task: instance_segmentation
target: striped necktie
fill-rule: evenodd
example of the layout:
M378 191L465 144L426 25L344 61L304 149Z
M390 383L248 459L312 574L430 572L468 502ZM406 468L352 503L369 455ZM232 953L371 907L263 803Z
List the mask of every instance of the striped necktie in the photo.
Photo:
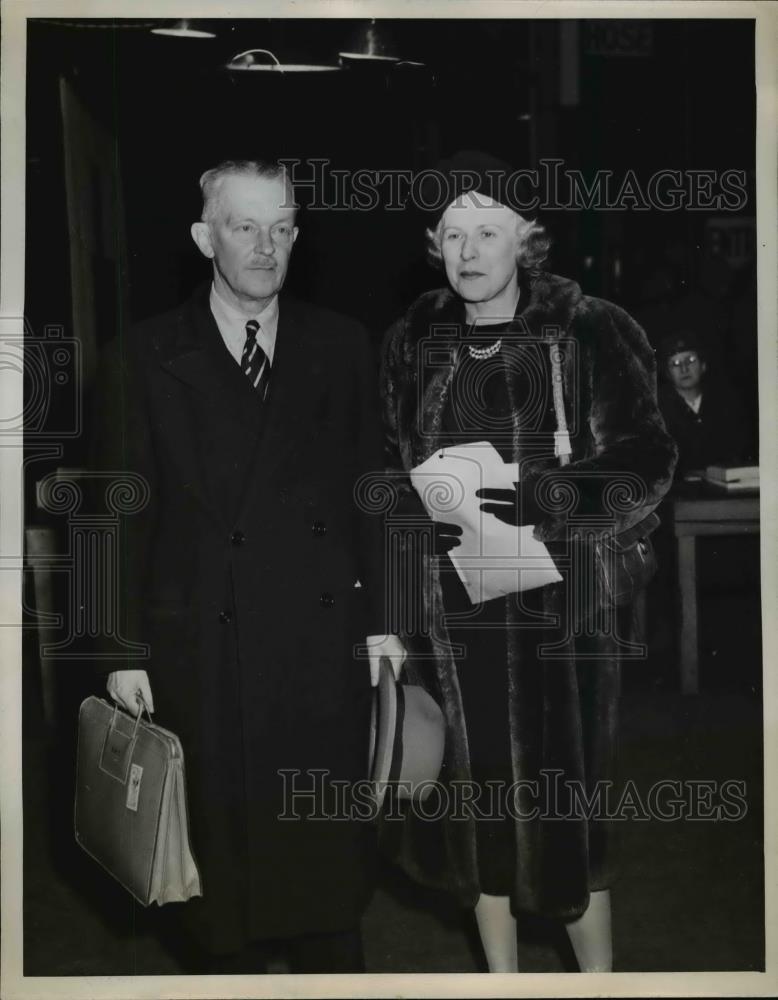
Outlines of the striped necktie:
M256 337L260 327L258 321L253 319L246 322L246 339L241 358L241 369L251 382L254 387L260 393L260 398L264 400L266 396L270 374L270 362L263 349L258 342Z

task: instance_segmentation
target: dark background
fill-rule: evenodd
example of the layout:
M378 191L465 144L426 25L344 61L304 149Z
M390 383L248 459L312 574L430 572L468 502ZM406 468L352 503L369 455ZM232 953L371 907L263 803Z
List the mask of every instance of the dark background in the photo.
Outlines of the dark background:
M232 55L248 47L270 48L282 59L334 61L360 22L330 20L205 21L219 36L211 41L169 38L117 21L81 28L31 20L29 28L28 143L28 312L33 324L61 321L68 315L67 244L58 77L68 78L87 107L116 138L116 168L123 190L127 228L127 260L114 282L127 282L131 319L173 306L209 273L189 237L189 223L199 215L198 174L222 159L243 156L326 157L334 168L424 169L457 149L482 148L525 168L544 158L563 158L565 169L612 170L618 179L630 168L644 180L658 169L738 169L747 173L750 198L740 215L754 217L755 109L753 23L747 20L579 21L579 103L562 106L559 20L396 20L389 24L398 52L425 67L353 67L338 73L229 73L223 68ZM298 293L357 316L378 334L407 304L412 293L441 280L423 264L421 223L412 213L376 210L367 213L319 212L306 216L289 280ZM713 249L705 239L706 222L711 212L566 211L543 214L556 242L550 269L577 278L586 293L612 297L628 308L639 308L655 294L651 280L660 265L671 268L674 293L693 290ZM112 335L111 295L105 290L103 337ZM751 275L748 266L735 276L733 296L743 291Z
M331 169L425 169L458 149L482 148L524 169L552 157L592 178L597 170L634 171L643 182L656 170L742 170L747 176L748 201L739 212L550 210L539 215L555 240L548 269L578 280L585 293L617 301L642 322L653 345L677 326L696 328L747 407L754 450L758 419L755 257L755 135L754 24L748 20L559 21L555 20L395 20L378 25L390 29L398 55L424 65L354 66L337 73L231 74L224 69L230 57L247 48L270 48L281 60L334 62L360 23L346 20L264 20L200 22L218 37L198 41L155 36L139 21L28 21L26 317L33 345L52 324L74 339L70 249L78 220L68 217L60 82L63 78L113 142L112 174L126 238L108 226L109 252L93 254L97 348L132 322L178 304L211 273L188 234L200 211L198 176L225 157L328 158ZM748 823L717 829L708 850L700 833L660 824L633 835L629 884L637 888L615 917L621 969L759 968L763 960L761 837L758 794L761 783L761 669L758 536L703 540L699 547L701 696L679 698L671 596L660 595L650 627L648 659L625 669L626 757L631 767L652 770L652 776L746 777L754 793ZM55 666L54 716L41 709L43 680L34 628L25 632L25 930L28 975L171 971L150 944L141 948L138 910L119 911L125 897L107 893L101 876L71 843L73 721L80 698L96 690L89 671L73 660ZM415 212L377 209L370 212L304 211L287 284L297 295L358 317L376 340L419 292L444 282L423 260L423 223ZM56 466L79 467L86 463L92 383L86 374L46 386L48 435L27 435L27 522L55 528L61 546L67 545L65 521L35 507L35 483ZM446 953L448 931L413 956L414 942L439 932L407 916L425 910L414 887L399 888L392 873L385 886L413 931L404 943L385 935L398 913L383 901L373 917L368 952L377 971L473 971L474 965ZM70 423L75 390L85 407L83 433L62 439L56 457L34 451ZM737 248L710 228L722 215L741 221L746 236ZM579 72L562 57L563 37L574 27ZM26 577L26 601L34 604L30 576Z

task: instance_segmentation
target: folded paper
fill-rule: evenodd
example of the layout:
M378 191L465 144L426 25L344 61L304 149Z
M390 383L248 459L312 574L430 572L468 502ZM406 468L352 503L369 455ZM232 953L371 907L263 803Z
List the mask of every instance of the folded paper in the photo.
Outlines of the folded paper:
M493 515L481 510L482 499L475 495L477 490L487 488L509 489L519 481L518 465L503 462L498 452L488 441L440 449L410 473L411 481L433 521L456 524L462 528L461 543L448 553L471 602L477 604L508 594L538 588L562 579L543 543L534 538L532 525L518 527L506 524Z

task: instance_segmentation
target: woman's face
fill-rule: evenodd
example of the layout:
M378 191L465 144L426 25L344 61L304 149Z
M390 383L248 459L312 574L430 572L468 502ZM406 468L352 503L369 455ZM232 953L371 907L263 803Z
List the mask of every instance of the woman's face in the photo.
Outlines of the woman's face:
M453 289L467 302L487 302L504 295L508 297L514 295L517 287L517 255L519 248L518 226L519 218L515 212L483 195L470 193L458 199L446 209L442 219L440 238L442 257L448 279Z
M671 381L678 391L685 390L693 391L699 388L706 369L705 364L696 351L681 351L668 359L667 370Z

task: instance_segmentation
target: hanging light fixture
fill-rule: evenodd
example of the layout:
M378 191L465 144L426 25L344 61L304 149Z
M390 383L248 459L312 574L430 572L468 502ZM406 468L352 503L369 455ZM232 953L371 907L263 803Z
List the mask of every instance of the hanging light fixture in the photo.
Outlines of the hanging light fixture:
M265 49L250 49L235 55L226 66L229 71L240 72L267 72L281 74L303 72L324 72L339 71L339 66L327 64L281 62L274 53Z
M169 23L167 26L151 28L151 33L164 36L195 39L212 38L217 37L214 33L193 27L196 22L186 19L182 19Z
M399 59L393 38L384 21L380 25L374 17L361 25L356 31L343 51L338 52L341 62L397 63Z
M338 53L341 65L346 66L367 65L376 67L407 68L416 69L425 67L425 63L404 59L400 56L392 33L385 20L381 21L373 18L360 26L352 36L345 48Z

